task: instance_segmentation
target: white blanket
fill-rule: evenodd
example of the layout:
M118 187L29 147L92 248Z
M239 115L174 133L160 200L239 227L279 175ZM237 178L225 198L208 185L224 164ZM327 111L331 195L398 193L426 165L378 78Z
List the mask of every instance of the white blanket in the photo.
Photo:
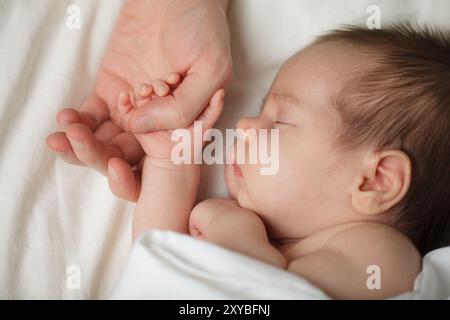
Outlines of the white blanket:
M188 236L171 232L155 230L144 234L134 246L127 266L111 298L116 299L330 299L327 295L318 288L299 276L264 263L236 252L231 251L207 242L195 239ZM450 299L450 246L428 254L425 258L422 273L417 277L413 291L391 298L395 299ZM384 276L381 272L381 284Z
M0 298L56 298L73 299L109 297L127 261L131 246L130 227L132 205L114 198L110 193L105 179L93 171L66 165L47 150L44 142L47 134L56 129L54 118L57 111L65 106L78 106L92 90L97 70L110 34L122 5L122 0L1 0L0 5L0 261ZM220 128L232 128L239 117L256 113L260 103L280 65L293 53L303 47L319 33L343 23L364 23L368 15L365 11L370 4L380 5L383 22L408 17L450 27L450 2L445 0L426 1L420 0L323 0L231 0L230 19L235 76L227 92L226 110L219 124ZM211 166L206 169L201 186L201 198L226 195L221 166ZM66 27L67 7L76 3L81 10L81 30L72 30ZM81 281L79 288L66 285L72 275L73 267L80 271ZM277 272L272 268L257 267L262 273L257 279L270 278ZM320 297L318 291L304 289L302 297ZM302 282L298 290L308 287ZM228 295L224 285L223 296ZM438 250L437 256L445 254Z
M127 266L111 298L116 299L322 299L327 297L320 290L293 274L238 253L234 252L204 241L197 240L189 236L165 231L152 231L144 234L134 246Z

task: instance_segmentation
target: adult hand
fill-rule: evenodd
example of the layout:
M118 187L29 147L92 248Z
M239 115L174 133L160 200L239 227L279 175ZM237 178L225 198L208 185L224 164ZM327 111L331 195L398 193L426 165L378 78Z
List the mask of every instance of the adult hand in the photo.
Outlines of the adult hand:
M199 115L208 103L211 97L219 88L224 87L231 77L232 66L229 42L229 33L225 10L227 0L128 0L123 8L100 68L94 92L81 107L79 112L73 109L64 109L58 113L57 119L62 131L51 134L46 140L50 149L59 153L66 162L81 165L86 165L94 168L110 177L112 171L108 171L108 161L114 157L121 159L130 166L138 163L144 154L135 136L125 131L140 133L165 129L188 127ZM165 79L173 72L180 73L182 77L181 82L171 95L148 103L138 109L134 110L126 122L122 121L117 106L118 96L121 91L131 91L138 83L149 83L154 79ZM123 185L112 192L124 199L135 201L140 191Z

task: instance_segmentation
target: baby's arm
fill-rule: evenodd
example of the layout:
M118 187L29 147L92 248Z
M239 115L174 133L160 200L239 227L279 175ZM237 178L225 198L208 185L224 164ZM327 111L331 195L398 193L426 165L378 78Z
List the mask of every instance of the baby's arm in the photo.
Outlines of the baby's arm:
M135 239L143 232L150 229L156 229L169 230L182 233L188 233L188 219L195 201L200 175L200 165L190 164L175 164L171 159L172 150L178 143L171 140L171 130L159 131L136 135L141 144L146 154L143 162L141 188L133 219L133 239ZM134 93L124 92L119 96L118 107L123 121L127 121L130 111L134 108L138 108L147 100L170 94L169 84L177 84L180 77L172 78L172 83L168 81L155 80L152 85L141 85L137 87ZM221 89L216 92L211 99L210 103L195 121L201 121L202 129L207 130L213 126L222 112L224 91ZM186 129L193 137L193 125ZM120 175L132 177L132 172ZM158 88L163 89L158 92Z
M142 173L142 185L140 194L134 214L133 223L133 239L135 239L143 232L150 229L156 229L169 230L182 233L188 233L188 218L194 204L198 186L200 173L200 169L198 165L176 165L169 161L158 160L146 157L144 161Z
M287 260L269 241L264 224L258 216L249 210L241 208L235 201L223 199L210 199L200 203L192 210L189 221L189 232L195 237L208 241L266 262L281 268L285 269L287 265Z

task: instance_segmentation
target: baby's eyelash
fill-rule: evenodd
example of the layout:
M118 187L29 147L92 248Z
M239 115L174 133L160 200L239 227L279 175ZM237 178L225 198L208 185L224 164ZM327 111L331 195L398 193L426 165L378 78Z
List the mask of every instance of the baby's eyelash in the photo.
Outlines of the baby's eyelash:
M289 126L290 124L278 121L274 121L273 124L273 125L280 126Z
M296 125L292 123L285 122L277 120L278 121L274 121L273 124L281 125L286 126L296 127Z

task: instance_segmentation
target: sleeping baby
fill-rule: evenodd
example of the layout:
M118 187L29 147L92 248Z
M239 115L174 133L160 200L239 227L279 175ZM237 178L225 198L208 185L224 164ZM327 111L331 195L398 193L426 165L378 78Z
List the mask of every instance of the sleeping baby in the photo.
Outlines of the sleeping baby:
M225 166L225 181L232 199L210 199L195 205L201 165L172 163L171 153L175 143L171 138L171 131L151 132L137 136L146 154L142 167L142 184L134 215L133 228L134 239L148 229L161 229L185 233L241 253L296 274L316 285L331 297L341 299L387 298L413 289L414 281L421 270L421 258L427 251L450 244L450 34L425 28L419 30L403 23L375 31L352 26L320 36L316 41L287 60L281 68L265 98L261 112L257 117L240 119L236 127L241 129L267 130L268 134L278 129L279 171L272 175L261 175L261 164L238 163L234 146L228 156L233 162ZM169 83L141 84L133 94L125 92L120 95L118 106L124 121L145 101L169 94L181 79L179 75L171 74ZM222 112L224 92L222 88L212 96L209 104L198 118L205 130L212 127ZM379 270L380 282L375 288L367 283L373 269ZM117 175L133 177L125 166ZM249 152L249 136L244 136L245 152Z

